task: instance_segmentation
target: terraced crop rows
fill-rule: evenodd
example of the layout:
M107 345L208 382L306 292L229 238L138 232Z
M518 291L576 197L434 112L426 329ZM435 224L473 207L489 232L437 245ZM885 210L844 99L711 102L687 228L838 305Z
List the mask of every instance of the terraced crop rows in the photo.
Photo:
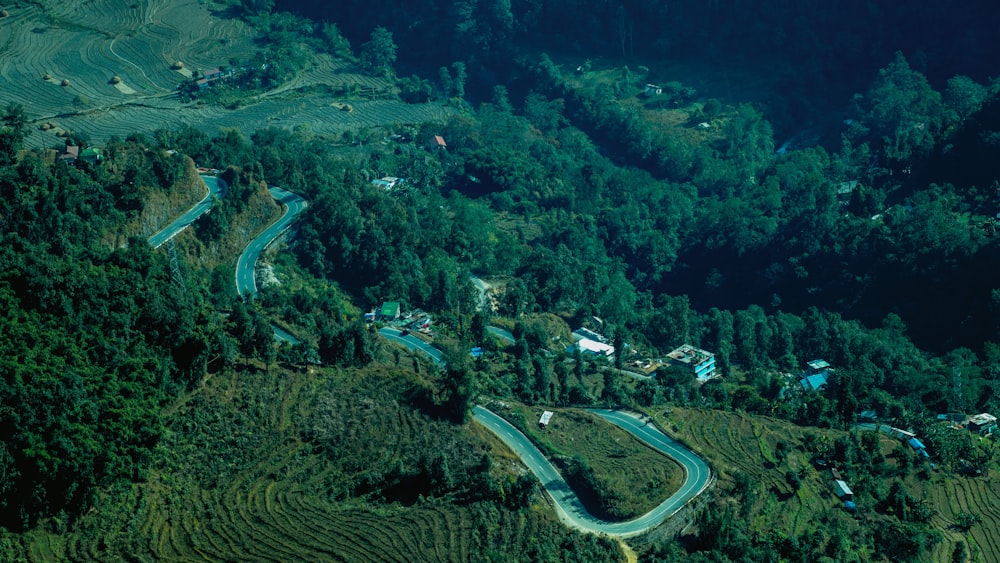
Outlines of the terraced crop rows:
M196 0L155 0L133 4L106 0L49 2L15 8L0 28L0 79L4 82L0 103L21 103L35 125L54 120L61 129L85 134L95 143L141 131L187 123L212 133L230 127L249 135L263 126L306 127L323 134L339 134L346 130L443 119L452 111L441 104L410 105L392 100L351 100L354 111L345 113L332 106L333 97L312 94L299 98L294 90L319 84L338 89L359 88L361 93L372 87L383 93L392 87L388 80L362 75L355 66L322 53L288 85L262 95L260 102L234 111L182 104L173 92L185 76L170 65L181 60L186 71L216 67L234 58L246 60L255 54L253 31L242 21L219 17ZM61 145L62 139L33 128L24 144L31 149ZM121 81L116 85L110 82L116 75Z
M728 413L696 409L685 409L675 408L665 425L668 430L676 423L678 435L695 451L703 452L712 464L720 468L720 473L725 474L724 467L737 467L760 483L783 490L789 487L784 481L784 475L766 468L765 464L773 461L770 456L777 441L782 437L763 427L762 423L752 417L739 413ZM795 426L783 424L788 427L788 432L795 432ZM782 436L786 438L801 438L801 430L796 437ZM748 440L747 436L755 436L756 440Z
M316 133L334 134L365 127L391 126L395 124L443 120L453 112L449 107L436 103L410 105L396 100L366 101L353 103L354 111L344 112L328 105L317 105L315 99L301 101L294 105L287 101L273 100L234 110L206 106L188 107L182 111L170 106L170 100L147 99L140 105L126 105L52 119L67 130L86 133L93 142L100 143L114 136L123 138L136 131L151 131L161 127L168 128L184 123L211 133L233 127L248 136L258 129L269 125L287 127L307 126ZM32 129L25 144L32 147L47 147L58 141L52 134ZM47 87L59 89L59 87L42 83ZM117 96L126 97L116 91Z
M806 429L786 422L736 413L696 409L674 408L668 418L662 420L663 426L704 456L718 472L723 488L732 487L736 470L746 474L761 492L770 491L775 495L760 495L754 505L760 510L765 510L773 520L757 522L766 527L777 525L792 534L801 534L811 528L819 511L838 510L839 504L830 489L829 476L812 468L805 453L796 450L796 444L802 444L806 433L828 434L832 440L842 434L832 430ZM792 446L792 452L783 464L777 465L773 455L778 440L783 440ZM785 478L788 470L805 471L806 477L801 480L801 490L795 492Z
M176 501L163 494L145 511L140 529L148 541L149 556L170 560L205 560L313 561L317 560L376 561L468 560L472 529L463 509L448 507L387 508L380 512L340 508L322 495L331 477L329 461L308 452L305 445L295 439L285 440L260 449L261 457L246 470L238 473L223 489L198 488ZM281 405L300 405L299 385L293 384L283 391L284 396L273 402L270 416L275 424L296 415L284 411ZM398 441L413 433L409 418L400 418Z
M300 73L287 87L295 88L310 84L325 84L335 88L356 85L362 88L374 88L381 90L391 87L392 83L383 78L369 76L362 74L358 68L346 61L335 59L327 54L321 54L316 56L311 67Z
M319 453L299 438L302 424L312 419L318 385L316 376L289 372L271 378L256 373L219 374L165 414L171 433L165 439L162 464L143 484L125 485L108 507L73 533L65 535L42 533L30 547L31 557L40 560L299 561L467 561L476 556L474 548L481 540L476 509L442 503L408 506L355 504L334 492L343 482L342 461ZM375 408L356 407L355 412L377 417L388 430L374 449L425 449L413 410L378 403ZM339 407L351 393L346 382L334 402ZM190 432L199 439L196 444L182 434Z
M195 0L178 2L163 0L130 4L111 0L96 0L89 2L52 2L14 7L0 30L0 76L4 81L3 101L22 103L33 119L85 108L71 106L75 97L85 98L88 107L107 107L128 98L108 83L112 76L119 76L125 84L137 90L137 95L172 92L184 77L168 67L175 61L183 60L194 68L208 68L226 63L231 57L249 57L254 51L252 31L241 21L215 18L208 9ZM47 84L41 80L48 73L53 79ZM58 86L63 79L70 81L67 87Z
M994 480L987 478L968 478L966 479L950 479L946 481L929 484L926 488L931 504L939 512L933 523L950 541L941 542L934 556L950 557L956 541L965 536L967 543L974 544L981 552L986 560L994 561L1000 558L1000 493ZM981 518L981 522L975 525L965 534L959 533L954 527L958 514L963 512L975 514Z

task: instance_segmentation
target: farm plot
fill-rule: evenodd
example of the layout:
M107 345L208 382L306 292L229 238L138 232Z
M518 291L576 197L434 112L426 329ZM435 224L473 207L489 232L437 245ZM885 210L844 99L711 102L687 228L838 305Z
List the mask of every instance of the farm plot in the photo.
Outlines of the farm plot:
M267 95L272 95L288 89L293 89L314 84L322 84L337 89L348 89L352 87L359 89L374 89L378 91L383 91L392 87L392 83L384 78L369 76L361 73L360 69L346 61L334 58L327 54L317 54L309 68L305 69L296 77L282 88Z
M86 2L41 2L43 8L48 18L58 25L81 30L92 30L112 37L134 29L146 20L145 12L151 7L134 3L118 2L114 0L90 0Z
M194 70L203 70L224 64L232 58L249 58L255 52L253 30L241 21L220 17L196 0L176 2L157 0L139 5L103 0L91 2L47 2L17 9L0 29L4 57L0 57L0 77L6 86L0 94L0 104L20 103L35 126L24 143L27 148L49 148L64 142L54 134L65 131L87 135L92 143L102 143L111 138L184 124L198 127L211 134L231 127L247 135L265 126L308 127L320 134L339 134L349 130L446 119L452 109L437 103L410 105L396 100L364 99L372 90L383 95L393 87L388 80L361 75L352 64L321 54L291 82L236 110L181 103L173 91ZM352 112L338 110L332 96L301 90L316 85L351 94ZM56 129L45 125L51 122L58 122Z
M354 112L344 112L333 107L330 100L311 98L294 100L270 100L235 110L195 105L174 107L169 99L155 101L145 100L140 104L125 104L106 109L60 117L58 121L62 128L70 131L84 133L95 143L104 142L114 136L122 138L136 131L152 131L159 128L171 128L181 124L191 125L213 135L224 129L235 129L248 136L263 127L276 126L291 128L305 125L316 133L333 135L368 127L391 126L398 123L409 123L444 120L453 110L439 103L409 104L392 100L353 102ZM32 148L45 148L61 142L51 133L33 129L24 143Z
M983 560L996 561L1000 556L1000 493L995 476L984 478L957 478L928 483L925 488L930 503L938 513L932 524L942 532L946 541L940 543L935 551L935 560L944 560L951 556L956 541L963 541L979 550ZM960 513L976 514L981 520L963 534L955 527Z
M702 454L717 471L722 487L731 487L738 472L748 476L750 481L758 485L761 492L770 491L771 495L762 495L756 502L759 509L765 509L781 528L797 534L805 529L816 512L826 509L833 509L839 504L830 491L827 477L820 474L809 464L809 455L799 449L808 434L827 436L832 440L844 434L836 431L801 427L783 421L737 413L698 409L674 408L668 416L659 419L663 427L685 442L694 450ZM795 491L785 477L788 471L803 471L806 475L801 481L801 490ZM790 453L785 461L779 462L774 453L779 439L789 444Z
M170 68L173 63L186 60L190 68L209 68L223 64L233 57L246 57L254 52L252 30L240 21L214 17L207 7L195 1L178 2L158 1L141 5L103 0L91 2L55 2L15 8L0 29L0 75L5 85L0 101L21 103L33 120L72 111L110 107L134 96L155 95L172 92L184 77Z
M75 94L72 81L61 87L62 81L72 79L72 61L61 58L58 46L72 39L74 35L64 30L38 27L27 17L20 25L9 28L12 33L4 56L0 58L0 76L4 83L2 98L5 103L20 103L33 114L44 112L55 113L58 108L70 107Z
M32 552L52 555L52 559L91 560L142 559L236 561L466 561L473 557L479 519L471 508L444 503L380 504L338 500L342 477L334 460L300 439L296 427L312 417L309 411L317 380L304 374L285 374L273 378L245 373L216 376L201 390L167 412L172 434L166 438L158 466L144 483L134 485L100 515L88 519L62 542L47 534L37 537ZM387 446L420 433L407 409L400 409L401 417L383 435Z

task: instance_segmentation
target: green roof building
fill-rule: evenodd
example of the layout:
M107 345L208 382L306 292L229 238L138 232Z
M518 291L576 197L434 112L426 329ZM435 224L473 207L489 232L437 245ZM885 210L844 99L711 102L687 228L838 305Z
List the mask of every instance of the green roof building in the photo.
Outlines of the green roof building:
M380 316L383 320L387 319L394 320L399 318L401 314L401 307L399 302L391 301L389 302L384 302L380 311Z
M89 147L82 150L79 154L79 158L92 164L96 163L104 159L100 149L93 147Z

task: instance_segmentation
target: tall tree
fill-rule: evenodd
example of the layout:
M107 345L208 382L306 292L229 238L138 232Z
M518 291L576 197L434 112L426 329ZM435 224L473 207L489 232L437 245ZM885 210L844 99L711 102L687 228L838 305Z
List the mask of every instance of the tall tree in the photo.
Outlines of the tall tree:
M27 119L22 105L13 103L8 105L2 118L2 126L0 126L0 166L6 166L12 164L16 161L17 153L21 148L24 140L27 135Z
M933 90L925 76L911 67L902 53L897 52L894 60L879 72L877 78L861 102L864 112L862 123L868 128L873 142L878 146L888 168L895 171L905 171L913 161L926 157L932 149L941 127L944 113L940 94Z
M378 26L371 33L370 40L361 45L361 60L363 68L372 74L387 75L392 74L392 66L395 62L397 57L397 46L394 41L392 32L383 27Z

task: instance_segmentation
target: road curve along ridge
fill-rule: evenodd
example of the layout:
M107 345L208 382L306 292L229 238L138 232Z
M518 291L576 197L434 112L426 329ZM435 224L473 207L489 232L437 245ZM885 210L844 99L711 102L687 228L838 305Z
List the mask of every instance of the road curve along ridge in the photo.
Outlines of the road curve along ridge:
M656 450L677 461L685 469L685 480L680 489L652 510L632 520L623 522L609 522L596 518L586 510L577 496L552 464L522 432L497 414L482 406L475 406L473 410L473 418L495 434L513 450L536 476L555 505L556 512L563 523L579 530L624 538L640 535L657 526L677 512L707 488L713 478L708 463L692 451L633 413L606 409L591 409L590 411L629 432Z
M158 232L149 237L149 244L155 248L160 247L189 226L195 221L210 210L214 202L214 197L220 197L225 192L226 184L222 179L212 176L205 176L200 176L207 191L205 197L186 212Z
M257 292L255 273L256 263L263 251L280 235L290 228L298 216L308 205L308 201L295 193L270 185L268 189L272 197L285 205L285 212L280 218L269 226L248 244L237 260L235 277L238 295L242 297L247 296L252 298Z

